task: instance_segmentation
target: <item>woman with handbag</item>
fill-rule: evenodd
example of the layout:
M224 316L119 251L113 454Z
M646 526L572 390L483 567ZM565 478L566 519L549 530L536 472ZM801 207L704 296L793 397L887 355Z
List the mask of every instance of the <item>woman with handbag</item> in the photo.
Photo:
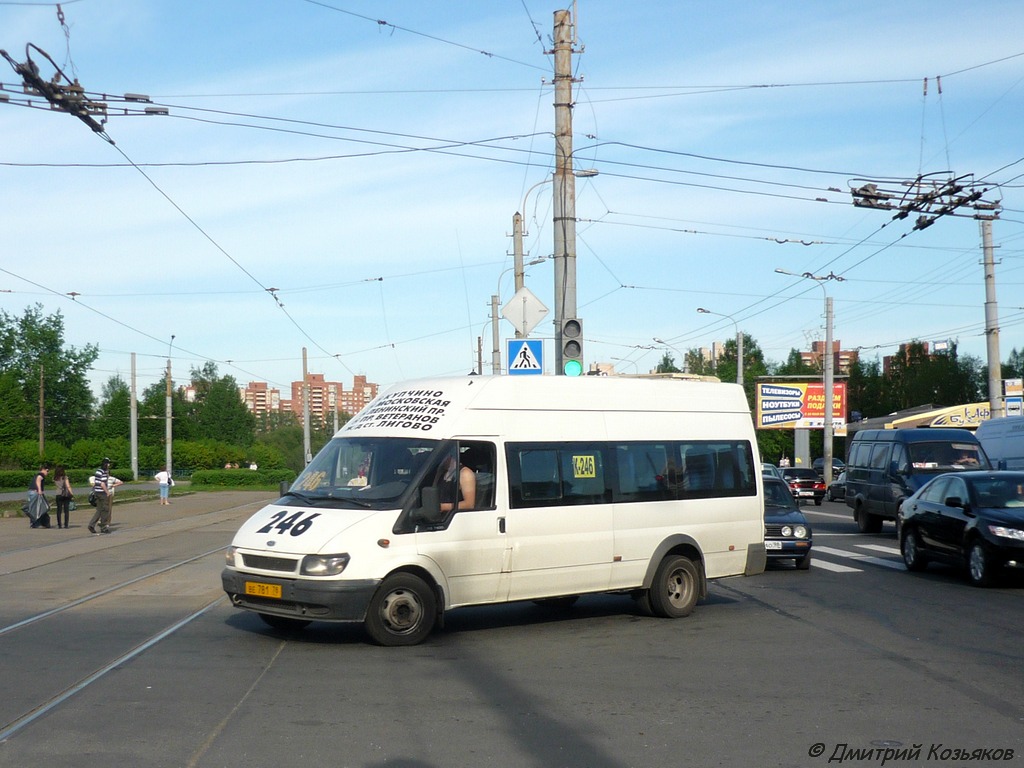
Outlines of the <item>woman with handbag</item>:
M69 514L73 497L73 492L67 475L65 469L62 465L58 465L55 470L54 477L56 505L57 525L58 529L62 528L69 529Z

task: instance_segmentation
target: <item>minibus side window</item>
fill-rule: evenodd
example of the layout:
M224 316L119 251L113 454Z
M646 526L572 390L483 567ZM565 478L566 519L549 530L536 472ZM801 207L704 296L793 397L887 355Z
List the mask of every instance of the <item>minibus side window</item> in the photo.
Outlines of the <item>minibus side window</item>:
M662 443L628 443L615 445L615 456L617 468L618 490L616 501L630 502L635 501L654 501L674 498L682 481L680 465L675 447Z
M890 443L879 443L874 446L871 456L870 465L871 469L886 469L886 464L889 453Z
M545 444L510 444L506 445L510 491L510 504L512 508L547 506L560 506L603 503L611 500L610 484L606 476L603 444L587 443L558 443L557 445Z

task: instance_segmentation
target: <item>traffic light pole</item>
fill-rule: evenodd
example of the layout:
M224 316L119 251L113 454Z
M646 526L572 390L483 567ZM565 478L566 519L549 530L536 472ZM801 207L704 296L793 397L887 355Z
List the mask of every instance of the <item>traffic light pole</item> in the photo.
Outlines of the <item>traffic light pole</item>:
M575 179L572 166L572 78L571 65L573 28L570 10L561 10L554 13L554 60L556 164L553 181L554 280L555 338L555 374L565 376L567 362L572 369L571 375L582 374L582 327L576 315L576 244Z

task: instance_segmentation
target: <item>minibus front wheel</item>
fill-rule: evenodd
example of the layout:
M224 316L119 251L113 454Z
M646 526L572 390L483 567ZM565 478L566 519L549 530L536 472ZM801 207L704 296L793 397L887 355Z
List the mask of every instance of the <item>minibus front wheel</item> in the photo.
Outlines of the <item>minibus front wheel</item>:
M365 628L372 640L383 646L405 646L419 644L431 633L437 619L436 596L429 584L415 574L399 572L385 578L371 600L365 619Z
M689 615L695 608L700 593L700 579L697 567L691 559L681 555L669 555L662 560L656 571L647 599L651 612L656 616L664 618L681 618Z

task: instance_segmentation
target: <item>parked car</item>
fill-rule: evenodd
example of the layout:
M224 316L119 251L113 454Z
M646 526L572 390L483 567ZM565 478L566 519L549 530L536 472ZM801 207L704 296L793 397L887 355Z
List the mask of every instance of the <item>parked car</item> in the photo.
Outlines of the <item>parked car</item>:
M821 505L826 492L825 483L813 469L805 468L791 468L782 469L784 480L788 483L793 495L798 501L813 500L816 505Z
M901 552L908 571L921 571L933 560L966 567L969 581L976 586L990 586L1005 566L1024 568L1024 471L965 471L938 475L903 502L898 517Z
M832 462L833 471L832 474L834 478L845 469L845 463L839 458L833 457ZM812 469L822 478L824 474L824 457L819 457L812 462Z
M777 478L775 479L783 480L782 471L774 464L767 462L762 462L761 467L763 476Z
M787 483L781 480L765 476L764 480L765 520L765 547L767 556L770 561L789 559L794 559L797 569L808 570L811 563L812 531Z
M846 494L846 471L838 473L840 474L829 484L826 492L826 496L829 501L840 501L845 500Z

